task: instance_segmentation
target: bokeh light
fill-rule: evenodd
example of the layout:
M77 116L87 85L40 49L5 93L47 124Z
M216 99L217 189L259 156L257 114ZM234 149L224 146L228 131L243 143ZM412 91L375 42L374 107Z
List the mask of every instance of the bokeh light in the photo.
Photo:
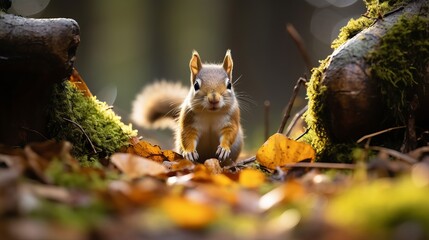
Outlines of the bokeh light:
M356 0L325 0L334 6L340 8L347 7L352 5L358 1Z
M12 11L19 15L26 16L30 16L38 13L44 10L48 5L50 1L51 0L13 0L12 5Z
M330 44L332 40L332 36L333 26L336 26L339 21L343 18L339 13L329 8L325 8L323 9L319 9L315 10L315 12L312 17L310 26L310 30L314 37L326 44Z

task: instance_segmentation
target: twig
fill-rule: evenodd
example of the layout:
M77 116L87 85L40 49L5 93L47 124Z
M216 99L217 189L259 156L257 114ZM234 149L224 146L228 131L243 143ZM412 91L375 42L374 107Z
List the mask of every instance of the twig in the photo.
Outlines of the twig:
M267 99L264 103L264 121L265 129L264 127L265 132L264 137L265 135L265 139L268 139L269 135L269 119L270 105L270 101L268 100Z
M357 139L357 143L360 143L366 139L372 138L372 137L383 134L390 131L400 129L405 128L405 126L397 126L399 127L394 127L383 130L370 134L366 135L362 137L358 140Z
M298 113L296 113L290 124L289 124L285 135L288 136L289 136L293 128L294 128L298 121L308 109L308 105L305 106L305 107L301 109Z
M300 77L297 82L294 88L293 93L288 103L285 114L284 115L280 126L277 132L279 133L283 133L284 131L285 126L289 117L290 117L290 113L294 102L299 90L299 89L302 83L303 84L307 83L307 80L304 78Z
M89 142L95 154L96 152L97 154L97 152L94 145L93 144L89 137L81 126L77 123L69 119L65 118L63 118L64 120L69 122L77 126L85 136Z
M412 150L416 149L417 144L416 123L416 109L417 109L419 105L418 96L414 95L412 100L409 103L409 110L408 117L406 121L406 130L404 136L403 144L401 148L401 152L409 152Z
M248 164L256 161L256 156L251 156L253 157L250 157L242 161L238 162L238 163L228 167L227 169L229 170L235 168L242 167Z
M295 139L295 141L297 141L304 136L309 132L310 128L307 128L304 132Z
M385 152L392 156L409 164L412 165L418 162L417 160L410 156L397 151L392 149L376 146L372 146L368 149Z
M304 61L309 72L311 72L312 66L310 58L308 53L304 45L304 43L300 35L292 24L288 23L287 25L286 23L286 30L289 34L295 43Z
M48 140L48 138L41 133L37 131L36 130L21 126L21 128L27 131L35 133L40 136L44 138L46 140Z
M314 163L302 162L297 162L299 163L287 164L281 167L286 168L318 168L337 169L341 169L352 170L356 168L356 165L354 164L338 163L324 163L318 162Z

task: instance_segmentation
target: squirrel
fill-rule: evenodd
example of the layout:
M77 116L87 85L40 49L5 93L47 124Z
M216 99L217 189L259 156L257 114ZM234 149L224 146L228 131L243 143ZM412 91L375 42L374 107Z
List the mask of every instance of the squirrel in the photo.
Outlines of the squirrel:
M233 86L232 78L233 62L230 49L227 51L222 64L212 64L202 63L198 52L194 50L189 64L191 85L189 89L178 83L159 81L145 87L133 102L131 118L137 125L148 128L164 128L169 127L175 131L175 148L184 158L196 162L201 162L211 158L217 158L222 162L228 160L234 162L240 154L243 144L243 133L240 122L240 107Z

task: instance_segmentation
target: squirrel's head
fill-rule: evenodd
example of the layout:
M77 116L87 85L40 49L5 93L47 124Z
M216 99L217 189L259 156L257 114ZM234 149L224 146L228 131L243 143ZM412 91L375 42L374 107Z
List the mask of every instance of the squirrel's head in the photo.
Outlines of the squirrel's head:
M191 104L195 110L206 111L211 111L228 110L235 102L235 98L232 83L232 75L233 63L230 50L227 50L224 60L222 64L202 64L201 60L197 51L194 50L190 61L191 83L192 85L191 90L193 97L191 100Z

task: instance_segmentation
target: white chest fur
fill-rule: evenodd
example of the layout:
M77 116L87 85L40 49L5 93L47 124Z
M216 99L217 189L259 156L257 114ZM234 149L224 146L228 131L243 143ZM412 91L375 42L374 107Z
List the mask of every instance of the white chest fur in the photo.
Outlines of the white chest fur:
M197 143L197 150L200 155L208 158L215 157L215 153L219 144L221 130L230 120L228 114L222 113L214 112L212 113L197 114L195 117L195 121L194 126L197 130L199 134L199 137Z

